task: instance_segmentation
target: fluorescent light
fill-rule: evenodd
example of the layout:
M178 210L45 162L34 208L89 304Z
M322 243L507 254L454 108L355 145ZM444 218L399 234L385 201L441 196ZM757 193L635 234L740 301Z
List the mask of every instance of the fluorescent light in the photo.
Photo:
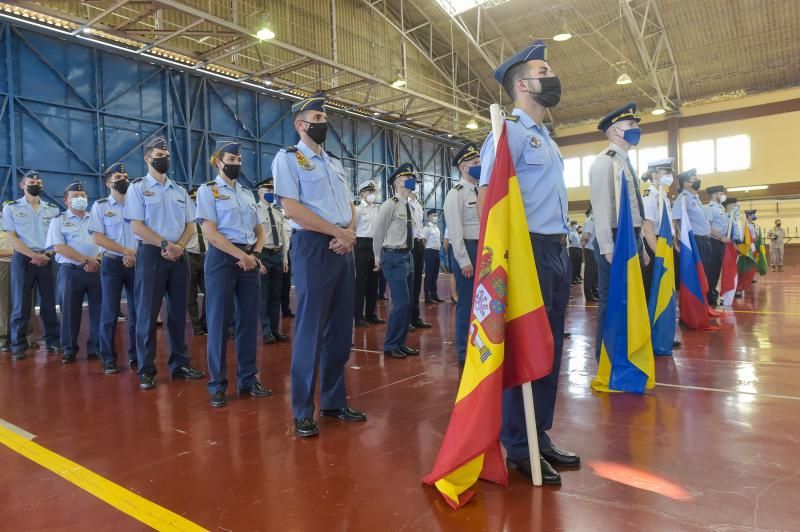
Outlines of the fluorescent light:
M447 134L447 138L451 138L454 136L451 134Z
M372 113L374 117L375 116L379 116L381 113L377 111L376 111Z
M630 84L632 83L632 79L627 73L623 73L617 78L616 83L618 85L625 85Z
M652 115L656 115L657 116L662 115L666 113L666 110L662 108L658 107L654 109L653 109L651 113Z
M572 38L572 34L568 32L557 33L553 38L553 40L560 42L566 41Z
M256 32L256 37L263 41L264 40L270 40L275 38L276 34L268 27L264 27Z
M401 88L405 86L406 86L406 80L401 77L400 77L393 82L392 82L391 86L394 88Z
M726 188L726 191L731 192L748 192L758 190L763 190L768 189L768 185L755 185L753 186L746 186L738 187Z
M479 128L477 121L474 118L467 122L466 127L467 129L474 130Z

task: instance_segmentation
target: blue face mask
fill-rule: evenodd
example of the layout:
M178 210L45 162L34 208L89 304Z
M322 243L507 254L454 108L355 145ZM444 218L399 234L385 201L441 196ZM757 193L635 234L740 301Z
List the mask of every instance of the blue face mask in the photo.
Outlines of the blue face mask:
M468 173L472 178L476 180L480 180L481 170L481 166L479 165L477 166L473 166L468 168Z
M403 181L403 186L408 189L412 191L416 190L416 180L415 178L411 178Z
M269 192L264 194L264 200L268 203L274 203L275 199L275 197L274 193L269 193Z
M630 145L635 146L639 144L641 137L641 128L633 128L624 131L623 135L623 139Z

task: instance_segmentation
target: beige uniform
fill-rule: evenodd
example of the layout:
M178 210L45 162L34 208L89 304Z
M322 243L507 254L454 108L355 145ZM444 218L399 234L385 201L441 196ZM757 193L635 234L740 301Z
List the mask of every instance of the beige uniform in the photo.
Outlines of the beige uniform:
M781 227L776 226L769 230L768 235L770 246L770 262L772 267L783 267L784 252L785 230Z
M590 197L595 225L595 233L601 255L612 254L614 250L614 240L613 231L618 225L621 183L621 176L625 175L634 228L641 228L643 216L643 206L640 194L640 183L636 173L625 151L615 144L610 144L608 149L599 154L592 163L589 174L590 180Z
M448 192L443 207L448 239L452 248L454 257L461 268L468 266L476 266L471 263L464 240L477 240L479 236L479 218L477 208L477 186L463 179Z
M264 250L271 250L282 249L283 265L288 264L288 255L289 245L286 236L286 221L284 215L281 210L272 205L266 205L262 202L259 202L256 207L259 221L262 225L264 233ZM272 223L270 219L271 212L276 227L277 241L272 232Z
M5 231L0 230L0 345L9 345L11 340L10 335L10 320L12 307L11 276L11 257L14 251L10 241ZM31 309L31 316L28 323L27 336L29 340L33 340L34 328L35 308L32 304Z
M376 264L380 264L383 247L411 251L408 245L408 233L407 228L408 214L411 210L410 204L400 196L395 196L381 205L374 223L373 249ZM412 222L411 237L413 246L414 223L412 213Z

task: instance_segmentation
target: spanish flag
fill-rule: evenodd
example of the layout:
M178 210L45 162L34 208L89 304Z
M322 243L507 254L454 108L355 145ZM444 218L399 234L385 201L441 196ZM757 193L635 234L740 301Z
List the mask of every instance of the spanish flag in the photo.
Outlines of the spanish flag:
M434 484L451 508L458 509L474 495L470 490L479 478L507 486L508 476L499 441L502 412L502 391L549 375L553 365L553 340L543 301L520 189L511 157L504 125L497 148L496 158L481 220L478 264L475 269L474 294L466 361L456 400L445 436L432 472L422 480L427 484Z
M611 268L608 295L608 302L603 329L601 351L597 375L592 382L592 388L598 391L641 393L655 386L655 366L649 314L645 299L643 282L632 219L626 179L624 175L621 182L619 215L617 233Z

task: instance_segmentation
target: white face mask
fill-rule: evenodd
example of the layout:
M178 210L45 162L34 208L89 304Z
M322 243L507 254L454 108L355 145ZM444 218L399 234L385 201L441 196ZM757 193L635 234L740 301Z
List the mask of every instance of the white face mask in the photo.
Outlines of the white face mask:
M84 197L78 196L79 197L74 197L70 200L70 204L73 209L79 211L85 211L88 206L88 199Z
M434 215L429 218L431 222L431 223L435 224L438 223L439 219L438 215Z
M660 177L660 185L664 186L668 188L671 186L674 180L674 177L672 173L668 173L670 174L665 174Z
M367 202L372 203L375 201L376 197L377 196L373 193L371 193L366 196L366 198Z
M720 204L726 201L727 197L725 194L722 194L719 199L719 202Z

